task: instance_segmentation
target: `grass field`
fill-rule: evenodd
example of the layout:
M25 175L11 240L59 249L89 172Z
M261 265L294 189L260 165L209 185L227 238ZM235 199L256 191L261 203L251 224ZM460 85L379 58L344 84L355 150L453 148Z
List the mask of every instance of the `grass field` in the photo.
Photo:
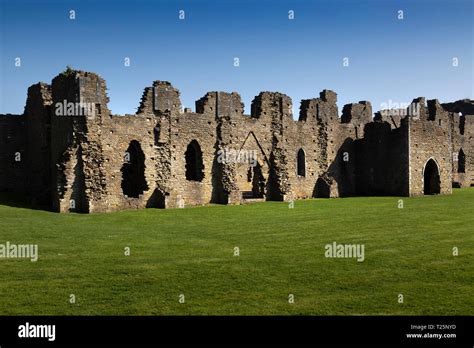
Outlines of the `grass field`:
M290 210L287 203L271 202L240 206L213 206L166 210L152 209L93 215L64 214L0 205L0 243L39 244L39 258L36 263L26 259L0 259L0 315L315 315L474 315L474 188L455 190L453 196L428 196L416 198L403 198L404 208L398 209L398 197L384 197L304 200L295 202L295 208ZM352 258L325 258L325 245L333 242L365 244L365 261L359 262ZM289 293L295 296L295 304L288 303ZM124 256L125 247L131 247L131 256ZM179 294L185 294L185 304L179 303ZM234 247L239 247L241 256L234 256ZM403 294L405 303L398 303L398 294ZM76 303L70 304L70 294L75 294ZM453 247L459 248L459 256L453 256Z

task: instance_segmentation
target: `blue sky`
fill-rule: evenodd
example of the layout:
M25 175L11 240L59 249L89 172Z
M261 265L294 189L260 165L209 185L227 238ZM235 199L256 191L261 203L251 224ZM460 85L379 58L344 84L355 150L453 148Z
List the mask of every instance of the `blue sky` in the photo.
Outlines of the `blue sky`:
M243 0L235 1L197 0L128 0L0 0L0 113L23 113L27 87L39 81L48 82L68 65L81 70L97 72L107 81L110 108L114 114L135 113L144 87L151 86L153 80L167 80L180 90L183 106L194 108L194 102L208 91L235 91L241 94L247 113L253 97L263 90L283 92L293 98L294 110L298 113L300 100L318 96L322 88L337 91L340 112L344 104L361 100L371 100L375 112L383 102L409 102L416 97L438 98L442 102L473 97L473 0L286 0ZM295 10L295 19L288 20L288 10ZM76 20L69 20L70 9L76 11ZM130 57L131 67L124 67L124 57ZM178 19L179 10L185 10L185 20ZM398 20L398 10L404 10L404 20ZM15 67L15 57L21 57L21 67ZM343 57L349 57L349 67L343 67ZM459 67L452 67L453 57L458 57ZM234 57L240 58L240 67L234 67Z

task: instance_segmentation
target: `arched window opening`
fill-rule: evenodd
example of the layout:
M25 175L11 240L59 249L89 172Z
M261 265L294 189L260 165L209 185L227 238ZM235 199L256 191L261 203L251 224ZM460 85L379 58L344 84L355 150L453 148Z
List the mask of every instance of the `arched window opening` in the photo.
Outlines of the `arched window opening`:
M121 185L123 193L126 197L137 198L145 191L149 189L145 177L145 156L138 141L133 140L130 144L124 155L124 163L121 170L122 174L122 181Z
M153 131L154 133L154 142L155 146L161 145L160 144L160 126L159 124L155 126Z
M196 181L201 182L204 177L204 171L203 173L204 168L201 148L196 140L193 140L188 146L185 154L186 166L186 180L191 181Z
M84 171L84 163L82 157L82 148L79 146L76 153L76 163L74 167L74 179L71 188L72 188L71 197L69 204L69 212L88 213L89 211L89 204L88 200L86 196L86 191Z
M298 153L297 154L297 175L303 177L307 176L306 175L306 171L305 154L303 149L299 149Z
M457 172L460 173L465 173L465 165L466 157L464 151L463 153L463 149L460 149L459 153L458 154L458 168Z
M465 127L465 116L460 113L459 126L459 130L461 135L464 135Z

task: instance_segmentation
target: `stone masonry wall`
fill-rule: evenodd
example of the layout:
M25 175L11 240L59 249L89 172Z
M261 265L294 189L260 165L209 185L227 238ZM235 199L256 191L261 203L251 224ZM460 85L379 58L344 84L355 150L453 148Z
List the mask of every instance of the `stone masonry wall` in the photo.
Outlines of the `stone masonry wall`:
M465 187L474 186L474 142L473 138L474 130L474 102L467 100L462 100L452 103L442 104L442 107L449 113L451 121L452 147L452 162L453 182L455 187Z
M0 190L27 194L30 200L40 204L47 203L54 211L87 213L146 208L173 208L213 203L238 204L254 200L276 200L285 201L315 197L341 197L357 195L420 195L426 193L425 170L430 158L433 186L438 179L441 194L451 193L451 185L467 186L473 183L473 117L458 112L470 112L473 101L463 101L441 105L435 100L427 102L421 97L412 102L420 109L420 114L394 118L379 112L373 120L371 103L366 101L345 105L339 117L336 92L323 90L317 98L301 101L299 119L293 120L291 98L279 92L262 92L252 100L250 116L243 113L244 106L238 93L209 92L196 102L195 112L188 108L182 109L179 91L166 81L157 81L145 88L136 115L112 115L107 107L106 82L97 74L69 69L53 79L51 86L41 83L30 87L24 115L0 115ZM459 161L453 154L461 151L464 165L458 173ZM12 156L19 151L23 160L15 163Z
M411 108L419 110L419 115L409 115L408 119L409 135L409 171L410 185L409 196L416 196L424 194L424 175L428 161L433 158L438 168L440 179L440 194L450 194L452 190L451 127L448 113L446 113L437 100L429 100L427 106L424 98L418 98L413 101L414 104L418 104L418 108Z
M26 153L25 121L25 117L21 115L0 115L0 191L6 191L19 194L24 194L25 190L26 162L23 160Z

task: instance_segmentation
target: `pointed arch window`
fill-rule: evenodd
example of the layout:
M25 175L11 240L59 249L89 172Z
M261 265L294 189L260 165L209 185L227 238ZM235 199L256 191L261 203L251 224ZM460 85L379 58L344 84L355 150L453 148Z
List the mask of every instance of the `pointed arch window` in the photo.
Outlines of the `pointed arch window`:
M297 154L297 175L301 177L305 177L306 175L306 168L305 153L303 149L299 149L298 153Z

